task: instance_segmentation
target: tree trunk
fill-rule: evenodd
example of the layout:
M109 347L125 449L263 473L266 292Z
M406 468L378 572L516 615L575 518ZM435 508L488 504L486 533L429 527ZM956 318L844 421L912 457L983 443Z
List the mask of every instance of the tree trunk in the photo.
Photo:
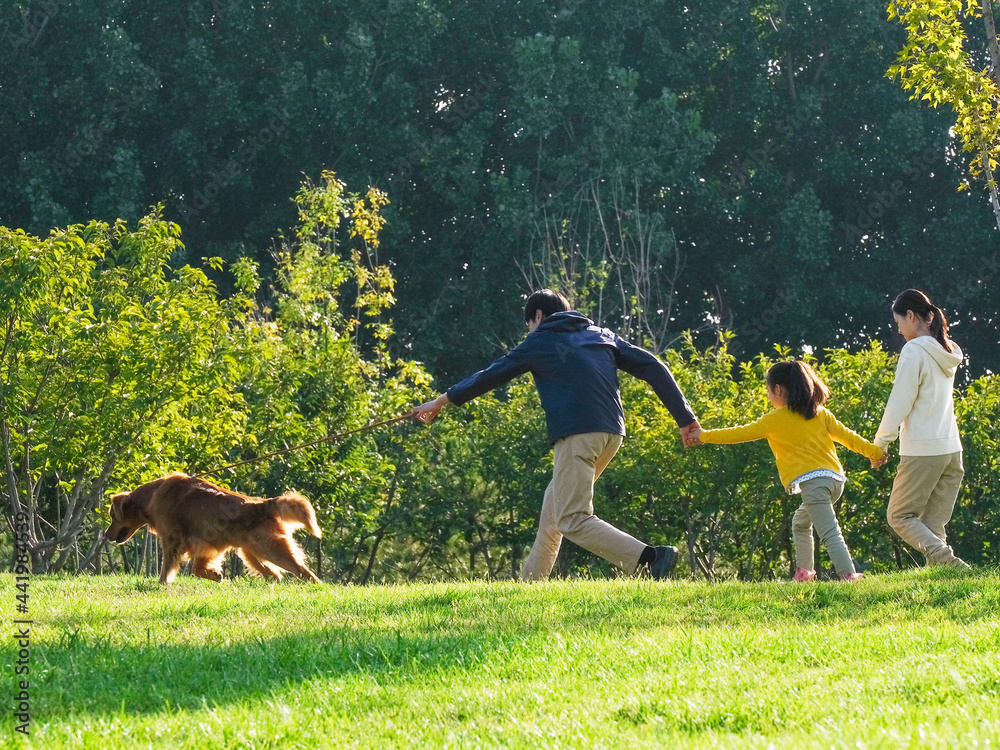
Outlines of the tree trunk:
M982 13L986 30L988 48L991 60L991 65L990 69L991 77L1000 89L1000 43L998 40L992 8L992 4L990 0L982 0Z
M519 573L519 562L521 550L521 545L516 542L516 515L513 503L510 508L509 515L510 538L514 541L511 546L511 577L516 580Z
M991 205L993 209L999 232L1000 230L1000 196L998 196L997 184L995 180L993 171L989 167L989 157L988 153L984 155L984 167L986 172L990 194Z
M374 566L379 547L386 531L386 526L381 526L375 536L367 565L361 581L361 585L367 585L370 579Z
M388 526L385 521L387 519L393 503L395 494L397 490L400 471L403 464L401 458L397 463L393 476L393 478L382 513L383 522L375 536L370 556L362 580L360 584L365 585L369 582L376 558L379 547L388 529Z
M1000 44L998 40L991 0L982 0L981 5L991 63L990 68L990 76L1000 92ZM984 149L982 157L984 170L986 174L990 191L991 204L997 221L998 230L1000 230L1000 198L989 159L990 155L988 149Z
M87 570L93 562L95 569L95 573L99 576L102 572L102 561L101 554L106 544L106 540L100 531L94 544L90 551L82 561L78 563L78 572L82 572Z

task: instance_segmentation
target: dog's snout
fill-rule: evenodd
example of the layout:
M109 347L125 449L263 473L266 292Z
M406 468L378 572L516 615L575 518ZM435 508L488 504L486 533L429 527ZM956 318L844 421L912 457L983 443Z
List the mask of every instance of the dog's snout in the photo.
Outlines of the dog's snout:
M123 544L130 536L128 527L123 526L117 530L110 528L105 532L105 538L117 544Z

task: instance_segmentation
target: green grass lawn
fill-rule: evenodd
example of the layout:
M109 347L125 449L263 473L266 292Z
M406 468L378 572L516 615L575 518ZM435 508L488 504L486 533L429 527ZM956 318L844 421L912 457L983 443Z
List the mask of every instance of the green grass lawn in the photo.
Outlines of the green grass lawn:
M30 579L31 650L31 737L14 734L10 694L5 702L5 747L63 748L392 748L400 747L689 748L1000 748L1000 573L926 570L866 578L857 584L653 582L644 578L526 585L509 582L350 588L244 579L218 584L183 576L170 588L136 577ZM6 637L1 648L9 685L14 681L15 638ZM0 574L0 584L8 593L10 620L14 619L14 580Z

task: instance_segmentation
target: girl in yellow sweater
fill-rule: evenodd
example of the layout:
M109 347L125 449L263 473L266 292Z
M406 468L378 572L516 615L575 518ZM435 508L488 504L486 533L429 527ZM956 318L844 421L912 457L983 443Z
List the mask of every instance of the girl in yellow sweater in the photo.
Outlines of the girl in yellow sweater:
M832 507L842 494L846 479L835 449L835 442L868 457L876 469L884 463L885 452L842 424L823 404L829 396L829 390L808 364L799 360L775 363L766 375L767 395L774 409L753 423L733 428L696 431L692 438L703 443L727 444L766 439L775 456L780 478L789 494L802 493L802 503L793 516L792 529L796 555L795 581L803 582L815 579L813 535L814 526L840 578L847 581L857 580L862 574L856 571Z

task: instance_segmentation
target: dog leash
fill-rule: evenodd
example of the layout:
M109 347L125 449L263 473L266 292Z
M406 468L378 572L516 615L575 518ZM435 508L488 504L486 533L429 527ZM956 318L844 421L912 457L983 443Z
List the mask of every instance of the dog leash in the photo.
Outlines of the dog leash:
M311 447L326 442L342 439L354 434L369 431L413 417L412 411L405 414L348 431L329 436L278 451L211 470L192 475L195 479L219 473L223 471L293 452L301 449Z

